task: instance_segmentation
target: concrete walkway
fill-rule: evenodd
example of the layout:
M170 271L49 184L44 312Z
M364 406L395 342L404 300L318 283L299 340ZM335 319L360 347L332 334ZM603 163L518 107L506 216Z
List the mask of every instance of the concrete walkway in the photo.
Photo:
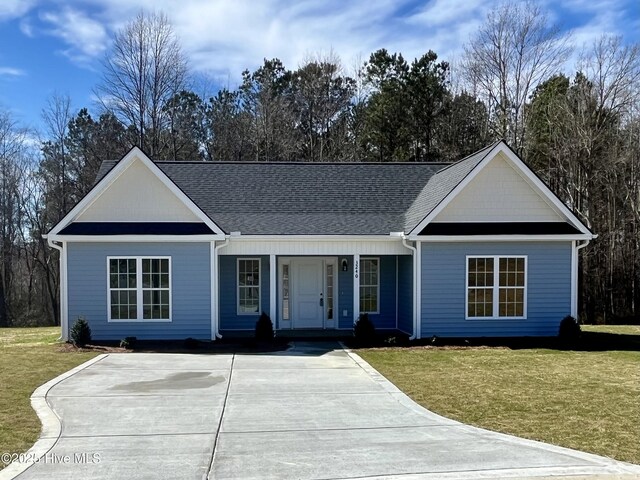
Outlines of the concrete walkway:
M16 477L22 480L82 478L103 479L231 479L282 478L311 479L376 478L475 479L559 477L604 479L640 478L640 467L592 455L477 429L437 416L414 403L356 355L341 350L337 344L297 343L291 350L277 354L254 355L110 354L46 387L46 402L61 420L60 432L55 427L56 417L48 415L44 401L38 409L45 426L42 439L34 447L47 455ZM17 464L0 473L0 480L17 471Z

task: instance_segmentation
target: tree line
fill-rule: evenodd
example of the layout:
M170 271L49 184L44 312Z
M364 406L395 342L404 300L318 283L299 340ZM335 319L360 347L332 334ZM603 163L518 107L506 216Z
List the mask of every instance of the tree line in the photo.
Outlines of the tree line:
M42 236L91 188L102 161L121 158L132 146L140 146L152 159L177 161L446 162L457 160L497 139L505 139L552 189L599 237L581 252L581 313L583 321L639 321L640 297L640 45L624 43L623 38L604 36L578 51L538 5L529 3L502 5L491 12L452 65L430 50L413 60L382 48L349 70L335 53L310 55L295 69L287 68L280 59L266 59L256 70L243 72L236 88L222 88L210 95L199 93L184 52L165 14L142 12L115 34L113 44L102 65L102 79L95 89L98 108L73 110L70 97L54 93L42 110L43 130L34 142L34 132L22 127L9 111L0 109L0 325L59 324L59 276L57 251L49 248ZM576 74L566 74L567 61L577 57Z

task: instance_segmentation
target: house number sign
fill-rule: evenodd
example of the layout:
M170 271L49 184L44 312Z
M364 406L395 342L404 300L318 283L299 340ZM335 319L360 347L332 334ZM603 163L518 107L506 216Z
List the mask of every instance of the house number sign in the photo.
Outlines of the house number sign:
M359 261L355 261L354 264L354 277L355 279L359 278Z

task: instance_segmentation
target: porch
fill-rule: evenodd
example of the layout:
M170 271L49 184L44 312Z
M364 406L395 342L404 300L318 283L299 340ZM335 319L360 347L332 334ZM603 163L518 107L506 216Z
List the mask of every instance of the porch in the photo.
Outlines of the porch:
M402 255L367 254L333 255L220 255L218 277L219 318L220 332L223 336L240 336L244 333L252 333L259 315L263 312L270 316L278 336L302 338L333 338L350 335L354 322L361 313L367 313L377 329L410 333L413 319L413 258L408 252Z

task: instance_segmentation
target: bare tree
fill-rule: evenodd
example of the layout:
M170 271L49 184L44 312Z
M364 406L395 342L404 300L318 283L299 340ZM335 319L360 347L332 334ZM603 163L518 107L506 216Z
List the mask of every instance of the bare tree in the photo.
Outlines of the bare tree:
M56 208L60 209L63 213L68 211L71 193L70 180L69 155L66 142L69 129L69 123L73 116L71 109L71 101L68 95L55 93L47 99L46 107L42 110L42 116L46 129L47 140L43 146L43 152L48 164L49 170L56 178L57 192L56 196L57 202Z
M17 200L16 189L21 180L22 172L20 166L22 156L26 147L27 139L27 131L19 127L16 121L6 111L0 111L0 251L0 327L9 325L11 318L11 300L14 277L14 262L17 254L16 243L22 227L20 205Z
M96 90L104 107L114 112L123 123L131 125L135 132L134 144L144 149L156 159L170 152L162 133L168 122L169 110L165 108L168 101L184 88L187 71L187 63L179 42L166 15L162 13L150 13L140 12L136 18L116 33L112 48L104 61L104 71L102 81Z
M468 83L469 91L484 98L494 119L497 136L506 140L518 151L522 153L526 124L526 112L525 105L535 86L556 72L566 59L570 50L567 37L561 35L559 28L550 24L547 14L540 6L530 2L522 3L506 3L497 9L490 12L485 22L466 46L461 66L462 73Z

